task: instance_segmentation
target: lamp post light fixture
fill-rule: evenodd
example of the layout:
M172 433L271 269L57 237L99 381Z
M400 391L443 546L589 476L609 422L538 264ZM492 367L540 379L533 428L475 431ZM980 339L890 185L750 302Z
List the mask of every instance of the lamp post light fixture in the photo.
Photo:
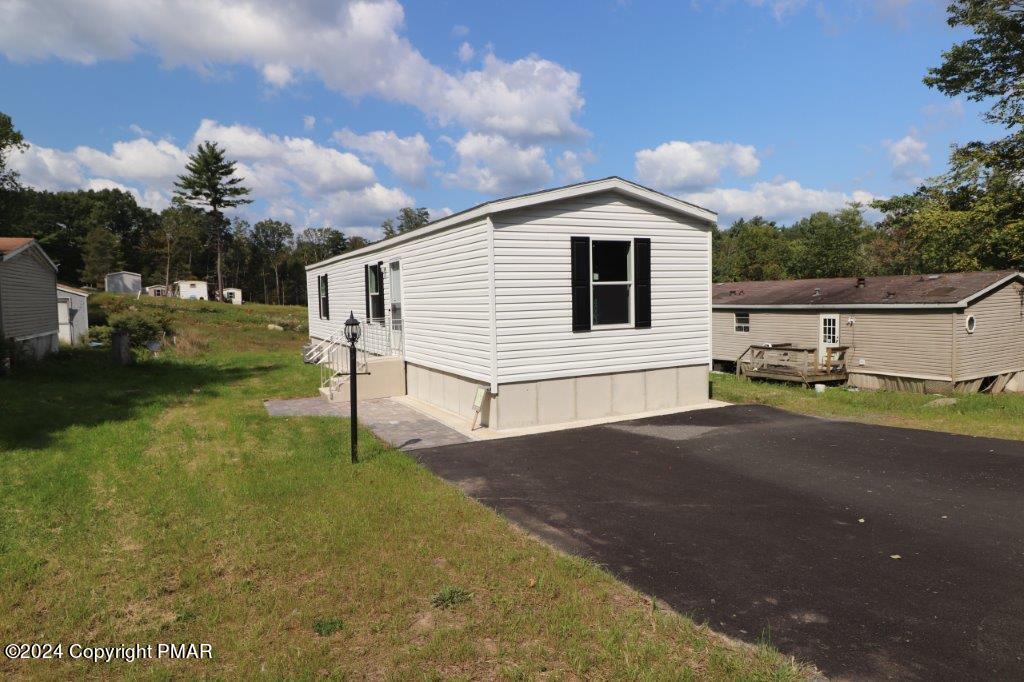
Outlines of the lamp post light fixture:
M357 416L357 383L356 360L356 343L360 336L360 323L354 316L353 311L350 311L350 315L344 324L344 335L349 344L350 404L350 450L352 463L358 463L357 444L357 431L358 427Z

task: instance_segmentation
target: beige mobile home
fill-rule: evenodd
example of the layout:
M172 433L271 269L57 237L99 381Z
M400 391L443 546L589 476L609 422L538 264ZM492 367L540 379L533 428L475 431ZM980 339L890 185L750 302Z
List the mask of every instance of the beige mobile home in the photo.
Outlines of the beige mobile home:
M813 347L823 357L830 347L846 347L848 382L853 386L932 392L943 391L1024 390L1024 276L1014 271L1000 271L902 276L719 283L713 286L713 356L715 363L732 364L754 345Z
M481 423L497 430L675 409L707 402L710 355L710 234L717 216L710 211L615 177L485 203L401 235L306 267L311 345L306 359L330 364L347 356L341 329L351 310L364 323L360 348L370 357L360 369L370 374L365 387L360 377L360 395L404 395L471 420L476 399L482 397ZM326 389L333 392L344 377L328 373ZM389 378L387 389L372 388L374 376Z
M26 237L0 237L0 340L12 341L20 351L38 359L58 349L58 335L57 268L34 239Z

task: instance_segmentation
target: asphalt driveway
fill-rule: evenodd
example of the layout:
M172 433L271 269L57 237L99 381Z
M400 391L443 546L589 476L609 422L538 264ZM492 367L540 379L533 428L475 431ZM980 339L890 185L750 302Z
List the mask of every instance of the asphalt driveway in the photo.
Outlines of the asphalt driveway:
M844 678L983 679L1024 677L1024 443L817 419L759 406L736 406L502 440L453 445L414 452L431 470L558 547L600 563L631 584L724 633L749 641L767 638L776 648L818 665L827 675Z

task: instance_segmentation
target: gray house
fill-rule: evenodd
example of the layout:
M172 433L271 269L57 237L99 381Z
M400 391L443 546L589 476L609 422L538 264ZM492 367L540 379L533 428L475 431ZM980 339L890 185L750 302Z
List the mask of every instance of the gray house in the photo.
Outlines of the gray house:
M89 292L63 284L57 284L58 321L59 325L59 338L62 343L73 345L81 343L86 339L88 331L88 300Z
M38 359L58 349L57 267L34 239L27 237L0 237L0 339L13 342L20 351Z
M718 283L713 286L712 351L715 364L730 366L756 346L755 355L771 353L782 358L808 350L822 358L843 352L848 384L860 387L930 392L953 391L1024 391L1024 276L1015 270L902 276Z
M136 294L142 291L142 276L138 273L123 271L108 273L105 277L105 291L112 293L121 293Z

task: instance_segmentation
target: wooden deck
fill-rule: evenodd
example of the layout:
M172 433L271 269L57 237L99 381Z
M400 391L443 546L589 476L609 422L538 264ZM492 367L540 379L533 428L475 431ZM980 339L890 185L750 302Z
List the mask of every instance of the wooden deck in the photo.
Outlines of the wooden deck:
M806 386L815 383L843 382L847 380L846 356L848 347L840 346L828 349L824 358L819 358L818 349L810 347L800 347L785 343L778 344L753 344L736 360L736 376L801 383Z

